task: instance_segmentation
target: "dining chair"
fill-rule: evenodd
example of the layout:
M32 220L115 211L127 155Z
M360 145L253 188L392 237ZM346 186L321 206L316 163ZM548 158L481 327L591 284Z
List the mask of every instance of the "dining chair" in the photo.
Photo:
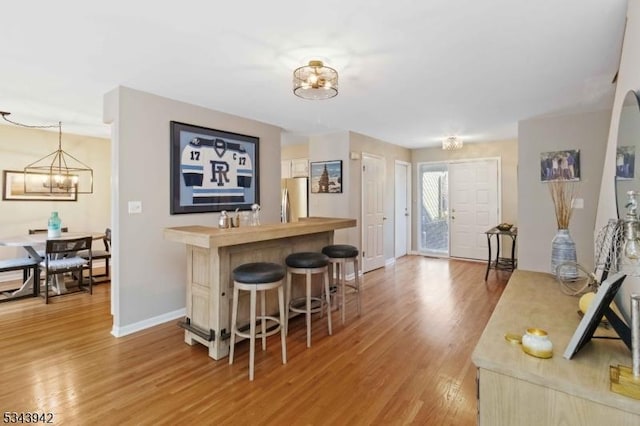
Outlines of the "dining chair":
M93 274L94 278L104 277L105 279L100 282L110 280L110 262L111 254L110 250L111 242L111 228L106 228L104 237L103 238L104 250L92 250L92 257L93 261L100 260L105 260L105 272L100 274ZM88 259L89 254L85 251L78 252L78 256Z
M59 279L64 279L64 276L58 276L68 272L78 272L77 276L79 289L83 289L83 270L87 269L89 271L88 290L92 295L92 250L91 252L92 239L91 235L86 237L64 239L53 239L47 240L44 259L39 265L45 272L45 286L44 293L45 303L48 304L50 283L55 276ZM88 259L78 256L77 252L86 250L88 254Z
M29 229L28 232L29 235L39 234L48 232L48 228L40 228L38 229ZM37 254L42 258L44 258L45 254L46 253L42 250L36 250ZM62 227L60 231L64 233L68 232L68 227Z

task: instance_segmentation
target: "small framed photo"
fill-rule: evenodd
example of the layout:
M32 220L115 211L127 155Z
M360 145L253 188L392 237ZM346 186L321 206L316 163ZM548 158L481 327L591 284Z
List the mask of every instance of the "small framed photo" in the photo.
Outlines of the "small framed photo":
M342 193L342 160L335 160L333 161L311 162L310 172L311 180L311 193Z
M259 202L259 138L172 121L170 125L171 144L170 167L170 214L217 212L224 210L250 210L252 205Z
M3 184L2 199L6 201L77 201L77 185L70 186L69 189L59 188L53 185L47 185L51 180L48 173L24 173L23 171L3 170Z
M630 180L634 179L635 175L635 146L618 146L616 153L616 178L619 180Z
M561 151L544 152L540 154L540 176L542 182L546 182L558 180L579 181L581 172L580 165L580 150L565 150Z

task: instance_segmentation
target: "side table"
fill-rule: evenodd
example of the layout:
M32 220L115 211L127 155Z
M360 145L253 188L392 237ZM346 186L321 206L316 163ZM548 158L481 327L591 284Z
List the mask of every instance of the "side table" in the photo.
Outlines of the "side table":
M487 280L490 269L515 271L517 265L517 260L515 256L515 251L517 235L517 227L513 227L508 230L501 230L496 226L485 232L487 237L488 251L488 261L485 276L485 281ZM500 257L500 242L503 235L508 236L512 239L511 258ZM495 259L492 259L492 236L496 235L497 249L495 253Z

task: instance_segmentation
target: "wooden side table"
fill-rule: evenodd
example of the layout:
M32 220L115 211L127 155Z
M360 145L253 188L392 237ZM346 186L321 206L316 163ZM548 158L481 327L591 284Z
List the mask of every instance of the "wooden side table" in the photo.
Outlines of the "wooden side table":
M517 265L517 260L515 256L515 250L517 235L517 227L513 227L508 231L500 230L497 226L486 231L488 250L488 261L485 276L485 281L487 280L490 269L515 271ZM502 235L509 236L512 240L511 258L501 257L500 245L501 237ZM495 259L492 259L492 236L496 235L497 247L495 254Z

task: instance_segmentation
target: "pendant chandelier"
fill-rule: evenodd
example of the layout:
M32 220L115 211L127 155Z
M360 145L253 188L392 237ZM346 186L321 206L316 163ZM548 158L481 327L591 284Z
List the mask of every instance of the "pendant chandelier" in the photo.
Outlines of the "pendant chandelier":
M11 113L0 111L0 114L5 121L17 126L35 129L58 129L58 149L44 157L24 167L24 192L34 194L46 194L71 192L81 194L93 193L93 169L62 149L62 122L55 125L27 125L13 121L6 117Z
M316 60L312 60L305 66L296 69L293 73L293 91L295 95L304 99L317 100L328 99L337 96L338 92L338 74L336 70L330 67L325 66L322 61Z
M442 141L442 149L445 150L454 150L461 149L463 145L463 141L460 138L453 136L447 138Z

